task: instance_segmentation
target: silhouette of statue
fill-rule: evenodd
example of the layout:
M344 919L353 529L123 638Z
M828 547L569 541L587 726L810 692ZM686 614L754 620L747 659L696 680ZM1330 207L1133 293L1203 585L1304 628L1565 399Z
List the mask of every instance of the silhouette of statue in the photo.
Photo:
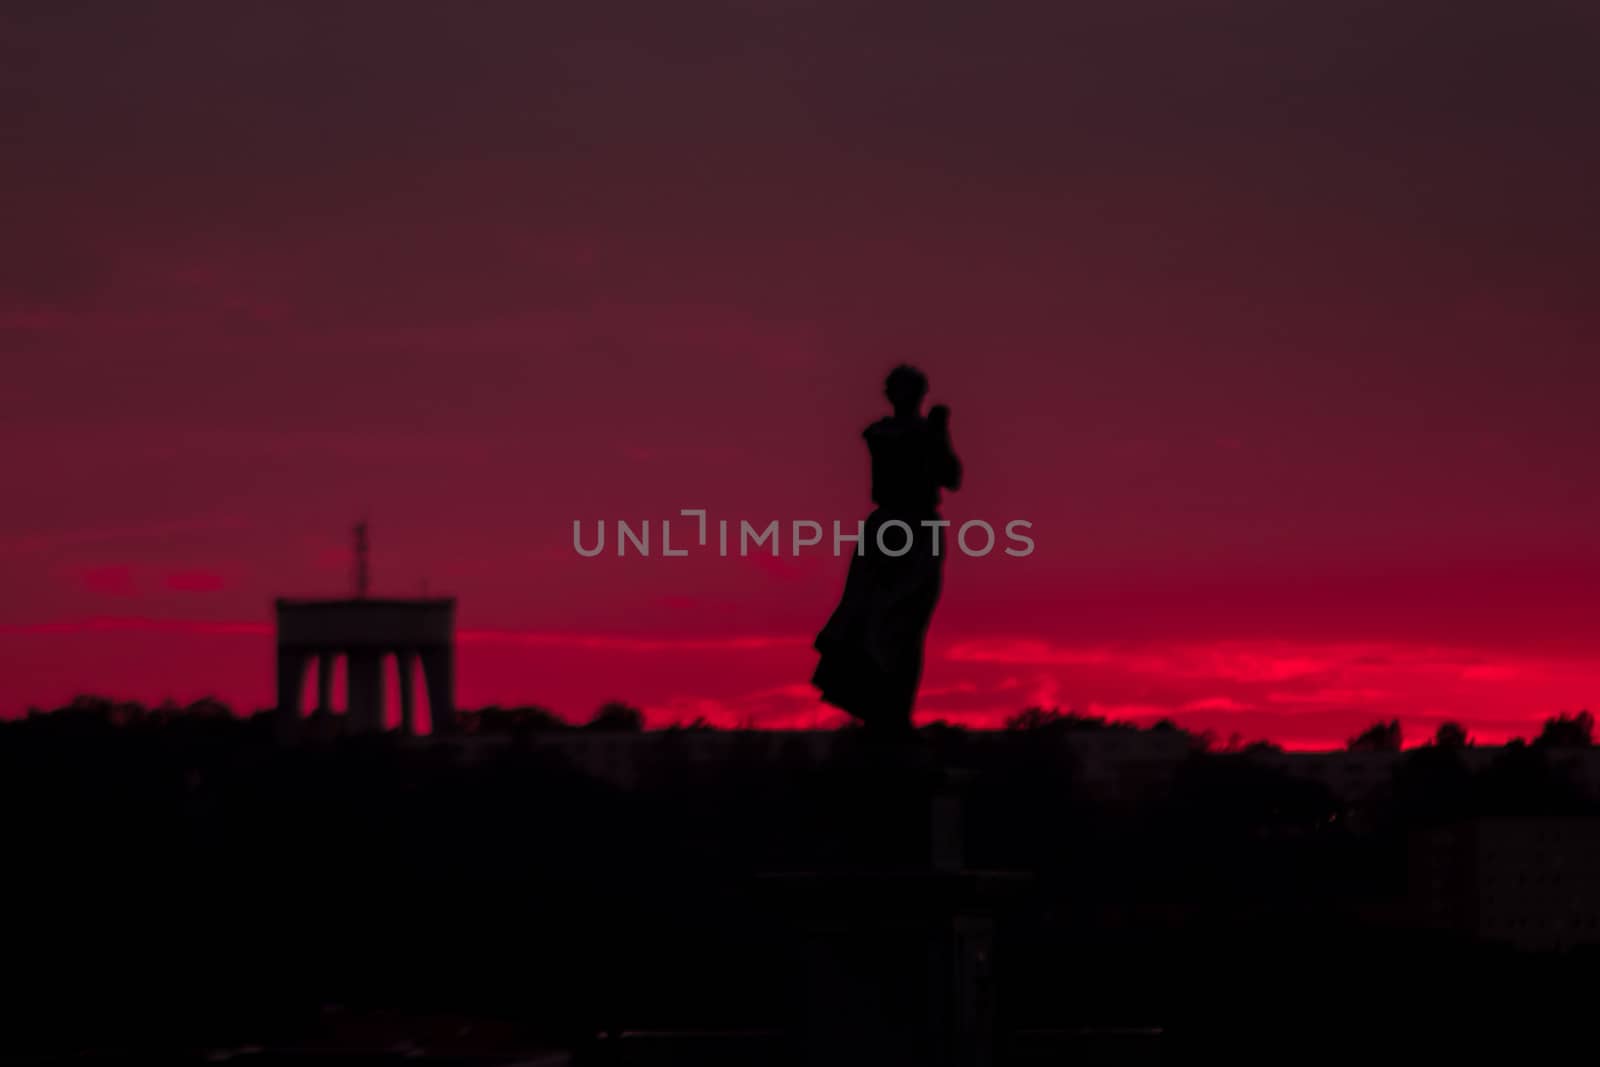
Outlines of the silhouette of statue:
M958 489L962 468L952 449L948 430L949 409L936 404L925 419L920 412L928 381L918 369L901 364L888 375L884 391L895 413L870 425L862 432L870 453L873 502L878 505L865 522L862 540L849 566L841 601L813 644L821 657L811 681L825 702L837 706L885 736L909 732L922 666L924 637L940 592L943 557L948 550L948 529L924 524L939 519L940 488Z

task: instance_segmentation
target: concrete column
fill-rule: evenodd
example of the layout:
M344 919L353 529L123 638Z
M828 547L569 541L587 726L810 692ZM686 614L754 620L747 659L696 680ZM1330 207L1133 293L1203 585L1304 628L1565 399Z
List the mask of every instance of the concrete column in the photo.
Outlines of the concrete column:
M454 732L454 717L453 646L445 645L426 648L421 652L421 660L424 671L430 708L432 733L436 735L448 735Z
M319 715L326 715L332 712L332 702L335 656L332 652L323 652L318 654L318 698L316 710Z
M350 730L359 733L383 731L383 686L382 677L383 655L379 651L363 650L349 653L347 669L348 686L347 711Z
M415 653L409 650L401 650L396 653L396 660L399 683L400 711L400 730L403 735L412 736L417 734L414 703L414 689Z
M300 713L300 694L307 664L307 655L296 649L287 649L280 647L277 652L277 709L286 718L298 718Z

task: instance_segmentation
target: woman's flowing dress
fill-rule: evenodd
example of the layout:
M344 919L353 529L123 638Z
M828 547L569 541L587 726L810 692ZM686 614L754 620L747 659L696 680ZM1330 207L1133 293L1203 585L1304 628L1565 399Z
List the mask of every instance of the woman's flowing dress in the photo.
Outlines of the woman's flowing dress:
M812 680L822 699L870 725L908 730L922 669L924 638L940 591L943 556L949 552L949 529L924 524L939 521L939 489L959 486L960 466L951 447L944 419L894 416L872 424L864 433L872 461L873 500L878 506L866 520L857 553L852 557L839 605L813 643L821 657Z

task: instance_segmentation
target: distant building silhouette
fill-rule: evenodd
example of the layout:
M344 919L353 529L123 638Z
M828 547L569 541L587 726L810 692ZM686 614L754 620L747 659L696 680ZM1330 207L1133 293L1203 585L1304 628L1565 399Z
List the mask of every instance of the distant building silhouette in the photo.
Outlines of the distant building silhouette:
M386 656L394 655L398 666L401 732L418 733L413 681L416 665L420 662L425 678L432 733L449 734L454 726L455 598L305 600L280 598L276 602L277 658L277 710L287 720L298 720L301 714L301 694L309 664L318 663L317 713L328 714L332 709L334 665L338 656L347 657L347 726L354 732L378 732L384 729L383 667Z
M1600 817L1528 816L1477 818L1420 831L1410 840L1409 878L1414 921L1421 925L1532 949L1564 949L1600 943Z

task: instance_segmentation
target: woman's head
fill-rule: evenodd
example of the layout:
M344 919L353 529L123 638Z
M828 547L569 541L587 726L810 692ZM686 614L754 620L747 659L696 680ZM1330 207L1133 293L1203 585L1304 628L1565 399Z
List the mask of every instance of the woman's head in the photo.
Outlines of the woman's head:
M921 403L928 390L927 378L919 369L906 364L901 364L893 369L887 377L885 384L885 395L897 413L914 413L920 410Z

